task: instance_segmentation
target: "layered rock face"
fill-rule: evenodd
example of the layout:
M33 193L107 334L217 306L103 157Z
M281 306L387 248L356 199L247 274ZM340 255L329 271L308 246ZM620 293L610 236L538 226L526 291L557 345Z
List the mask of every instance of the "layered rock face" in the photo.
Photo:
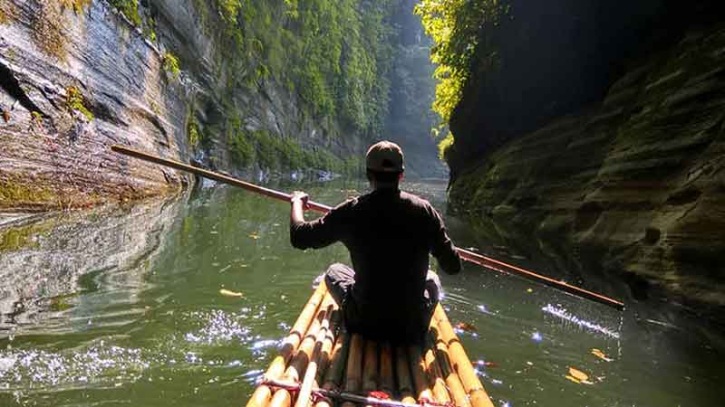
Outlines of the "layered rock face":
M524 135L491 152L459 174L451 188L451 200L455 207L480 223L489 219L510 225L513 230L530 240L532 235L548 242L579 266L621 276L635 288L635 295L647 296L647 287L659 287L669 296L680 297L690 303L725 306L725 232L725 68L725 28L720 27L690 31L680 42L631 69L612 86L602 102L585 111L555 120L542 128Z
M60 7L60 2L6 0L2 3L6 19L0 26L0 74L2 78L0 101L4 116L0 128L0 209L40 209L74 207L104 202L108 199L130 199L178 189L185 181L184 176L158 167L119 157L109 150L110 144L127 144L171 158L188 159L188 147L185 131L186 98L184 86L163 70L163 54L126 20L105 2L96 1L78 12Z

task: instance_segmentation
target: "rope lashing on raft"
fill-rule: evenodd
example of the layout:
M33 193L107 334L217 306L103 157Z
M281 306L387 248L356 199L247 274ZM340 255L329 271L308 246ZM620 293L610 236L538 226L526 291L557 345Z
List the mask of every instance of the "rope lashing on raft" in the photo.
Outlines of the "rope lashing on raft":
M446 403L440 403L424 398L420 400L418 404L408 403L391 399L388 394L380 391L371 391L365 396L337 390L329 390L321 388L315 388L310 391L315 404L318 401L334 399L349 401L356 403L361 403L369 406L388 407L457 407L454 403L450 402ZM299 392L302 384L270 379L263 379L261 385L272 388L285 390L292 394Z

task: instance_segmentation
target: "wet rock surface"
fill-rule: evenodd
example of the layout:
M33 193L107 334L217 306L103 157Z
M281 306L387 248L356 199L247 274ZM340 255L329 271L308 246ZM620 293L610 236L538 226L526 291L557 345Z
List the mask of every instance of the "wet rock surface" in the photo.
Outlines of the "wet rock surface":
M725 29L719 28L691 32L673 48L655 56L626 74L612 86L602 103L586 111L553 121L549 125L506 144L461 174L452 186L451 195L453 206L479 223L499 220L511 225L511 232L530 236L531 242L546 241L555 256L580 269L604 271L604 276L616 275L628 282L634 298L668 297L701 308L724 307L725 253L725 134Z

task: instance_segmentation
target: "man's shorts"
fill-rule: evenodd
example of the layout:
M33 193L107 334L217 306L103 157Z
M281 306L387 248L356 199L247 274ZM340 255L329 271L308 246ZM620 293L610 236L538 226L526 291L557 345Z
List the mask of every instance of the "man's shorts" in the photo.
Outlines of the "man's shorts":
M354 282L355 271L347 265L340 263L335 263L328 268L324 276L327 285L331 295L340 307L345 303L345 298L349 295ZM426 301L425 306L428 320L432 316L441 294L442 290L441 284L437 274L429 270L427 274L424 296Z

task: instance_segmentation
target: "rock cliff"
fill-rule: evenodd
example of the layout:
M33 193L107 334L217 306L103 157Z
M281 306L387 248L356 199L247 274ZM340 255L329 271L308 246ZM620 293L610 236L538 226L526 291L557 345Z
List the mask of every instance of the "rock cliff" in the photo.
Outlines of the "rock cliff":
M3 112L0 137L0 209L41 209L88 205L103 202L112 195L116 199L129 199L177 189L187 180L184 176L156 167L114 156L107 148L114 143L130 144L171 158L187 159L189 149L185 134L186 97L184 87L163 70L163 54L152 44L123 16L105 2L97 1L76 11L64 8L56 1L6 1L2 3L5 19L0 26L0 72L2 79L0 102Z
M602 101L576 113L555 119L536 130L523 134L499 148L487 150L484 157L468 163L452 184L450 194L453 205L480 225L491 221L509 226L508 232L527 241L542 242L559 257L583 270L602 270L606 276L618 275L630 284L636 297L663 295L700 306L725 306L725 261L721 255L725 250L725 71L725 27L693 29L673 46L650 56L635 64L610 87Z
M373 7L363 2L323 2L314 7L306 3L253 1L241 8L240 1L112 0L1 0L0 5L0 159L0 210L45 210L53 208L80 207L118 200L134 199L178 189L190 181L186 175L115 155L108 148L117 142L181 161L195 160L209 167L260 181L271 176L299 178L302 169L342 172L357 171L366 144L378 137L387 108L390 63L393 54L381 27L388 23L388 6Z

